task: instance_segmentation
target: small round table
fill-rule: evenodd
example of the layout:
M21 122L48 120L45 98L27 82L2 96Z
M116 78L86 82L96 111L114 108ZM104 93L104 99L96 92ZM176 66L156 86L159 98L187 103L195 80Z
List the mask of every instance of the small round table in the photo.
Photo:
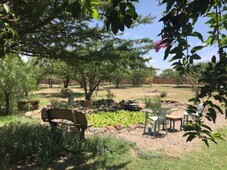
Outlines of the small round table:
M173 129L175 132L175 123L176 121L180 121L180 130L182 130L182 117L173 115L168 115L167 114L166 119L170 121L170 129L172 129L172 123L173 125Z

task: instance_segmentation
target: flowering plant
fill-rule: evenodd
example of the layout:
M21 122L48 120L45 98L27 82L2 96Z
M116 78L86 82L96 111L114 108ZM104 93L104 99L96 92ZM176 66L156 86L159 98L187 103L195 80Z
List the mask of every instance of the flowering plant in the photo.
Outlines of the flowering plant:
M158 40L154 42L154 46L155 52L157 52L162 48L166 48L167 46L168 45L164 42L163 41L167 38L163 37L162 36L162 40Z

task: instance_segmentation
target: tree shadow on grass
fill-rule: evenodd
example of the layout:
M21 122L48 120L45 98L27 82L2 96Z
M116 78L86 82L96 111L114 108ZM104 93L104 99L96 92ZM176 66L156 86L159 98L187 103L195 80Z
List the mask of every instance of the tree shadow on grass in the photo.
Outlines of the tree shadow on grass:
M46 98L66 98L68 97L64 96L60 93L40 93L37 95L42 96ZM75 92L71 95L75 98L80 98L86 95L84 93L76 92Z
M189 85L181 85L177 86L172 87L174 88L191 88L191 86Z
M127 85L123 85L125 86L113 87L107 87L103 88L106 90L109 89L107 90L116 89L114 90L119 89L135 89L143 87L144 86L137 86Z
M116 170L121 169L127 166L130 162L131 161L126 161L123 163L116 164L112 165L108 165L108 163L106 163L111 161L106 159L102 160L90 161L90 163L87 163L89 159L85 158L82 161L80 157L79 160L75 159L64 160L62 161L57 161L48 165L36 164L34 163L26 165L19 166L15 167L16 169L23 170L44 170L48 169L61 170L66 169L85 170L89 170L104 169L109 169Z
M180 85L176 86L178 85L173 86L165 85L161 85L161 87L171 88L169 87L176 88L191 88L191 86L189 85Z

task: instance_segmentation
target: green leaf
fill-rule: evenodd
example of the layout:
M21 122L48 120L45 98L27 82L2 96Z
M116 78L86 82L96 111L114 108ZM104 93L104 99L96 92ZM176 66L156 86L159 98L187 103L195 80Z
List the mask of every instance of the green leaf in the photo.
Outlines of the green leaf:
M124 25L121 23L119 23L118 28L119 26L119 30L124 31Z
M206 116L209 120L210 117L211 119L215 124L216 119L216 115L217 117L216 112L213 108L209 108L208 111L209 111L206 115Z
M71 11L72 15L74 18L78 18L79 14L80 14L82 9L81 8L81 4L77 1L71 4Z
M188 61L186 58L183 58L183 65L187 65Z
M132 24L132 20L130 15L125 15L125 17L124 22L126 27L129 28L130 28L131 24Z
M166 7L166 11L169 11L172 7L175 1L173 0L169 0Z
M187 101L192 102L195 104L200 102L201 101L197 98L192 98Z
M112 3L113 1L113 6L114 8L118 6L121 1L122 0L113 0Z
M118 32L118 23L114 21L113 21L111 25L111 29L114 34L117 34Z
M109 22L114 22L114 21L117 17L118 16L118 12L116 10L112 10L109 15L109 19L112 20Z
M216 63L216 56L214 55L211 60L213 62L211 63Z
M170 61L172 61L177 60L182 58L182 55L174 55Z
M0 58L4 57L5 56L5 52L4 45L1 45L0 48Z
M126 5L130 8L126 10L125 13L131 16L134 20L137 19L138 15L135 10L135 7L130 3L129 3Z
M205 1L201 0L199 1L199 5L200 15L206 14L205 13L207 10L208 12L209 7L210 9L209 2L208 0Z
M198 32L194 32L190 35L193 36L195 36L199 38L202 42L204 42L202 34Z
M97 10L94 8L92 8L92 14L93 18L97 20L99 18L99 14Z
M169 52L172 46L168 46L165 51L164 58L163 60L166 60L169 54Z
M204 124L201 124L201 126L207 129L212 132L212 129L208 126Z
M11 12L10 8L7 4L3 4L4 7L6 12L9 14L11 14Z
M170 54L183 54L183 52L182 52L182 48L178 46L172 49L172 50L169 52ZM183 56L183 55L182 55ZM183 57L182 57L183 58Z
M210 45L211 43L212 37L210 35L206 41L206 44Z
M202 49L203 48L205 47L203 46L197 46L191 49L191 53L193 54L198 51Z
M203 143L204 141L208 148L209 146L209 144L207 139L205 138L201 140L203 141Z
M92 0L91 3L93 5L99 5L100 3L100 1L98 0Z
M197 60L202 58L197 54L193 54L190 58L194 60Z
M187 139L186 142L191 141L196 137L194 134L190 134Z
M19 35L17 31L13 29L11 29L11 31L13 34L13 36L17 36L15 37L19 38Z

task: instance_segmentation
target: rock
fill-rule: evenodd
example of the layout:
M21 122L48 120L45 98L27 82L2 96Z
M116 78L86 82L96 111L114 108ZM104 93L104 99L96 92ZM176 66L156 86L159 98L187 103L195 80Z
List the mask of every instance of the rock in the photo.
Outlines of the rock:
M124 128L120 125L116 125L114 126L117 131L118 129L118 131L123 129Z
M107 126L106 129L109 130L114 130L116 129L112 126Z
M137 106L140 110L145 108L146 106L147 105L143 102L138 102Z
M41 112L41 110L34 110L33 113L35 115L39 115Z
M27 112L24 114L26 117L29 117L33 115L33 112L31 111Z
M137 125L132 125L128 127L130 128L129 129L133 130L133 129L137 128Z
M90 128L88 129L90 133L98 134L99 133L103 133L105 130L102 128Z

